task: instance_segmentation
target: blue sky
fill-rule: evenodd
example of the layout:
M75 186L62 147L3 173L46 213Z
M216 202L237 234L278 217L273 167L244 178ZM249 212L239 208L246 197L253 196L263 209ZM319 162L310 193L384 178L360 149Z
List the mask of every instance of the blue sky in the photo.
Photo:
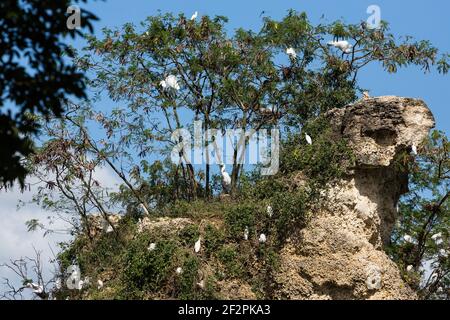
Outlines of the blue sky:
M191 0L187 1L173 0L109 0L92 2L85 7L97 14L101 20L95 24L96 35L100 35L102 27L117 27L129 22L138 24L148 16L157 14L159 9L163 12L184 13L189 16L198 11L200 15L224 15L230 18L228 27L230 32L239 27L257 30L261 25L260 15L262 11L274 18L282 18L290 8L306 12L312 22L319 22L322 15L330 22L337 19L342 19L350 23L356 23L368 18L366 11L368 6L374 4L381 8L381 18L389 22L391 27L391 31L396 35L410 35L417 39L427 39L443 52L450 52L450 1L444 0L415 1L399 0L392 1L384 0L282 0L278 1L268 0L249 1L235 0ZM434 114L437 122L437 128L447 133L450 129L449 119L450 113L448 106L450 99L450 76L439 75L436 71L425 75L420 69L413 67L402 69L394 75L384 72L378 64L371 64L358 76L361 86L370 90L372 96L393 95L422 98L429 106ZM83 43L77 41L74 46L81 48Z

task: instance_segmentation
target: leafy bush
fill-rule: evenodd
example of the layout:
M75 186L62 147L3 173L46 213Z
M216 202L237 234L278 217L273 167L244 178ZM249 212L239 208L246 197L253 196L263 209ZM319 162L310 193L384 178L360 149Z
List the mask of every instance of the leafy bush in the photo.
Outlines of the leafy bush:
M216 254L219 260L223 265L225 267L226 273L227 278L241 278L245 275L246 271L245 265L244 265L242 260L236 248L231 245L226 245Z
M206 255L209 257L210 256L218 250L223 244L225 239L223 238L225 237L223 232L212 225L208 224L205 229L204 242L204 246Z
M190 246L188 247L193 246L195 242L199 239L200 235L200 231L198 225L193 224L189 224L180 231L178 235L180 240L183 245Z
M250 233L254 230L255 222L256 207L250 203L244 202L244 203L231 208L225 212L225 221L227 236L235 240L242 240L243 238L245 228L248 226Z
M145 243L137 241L134 242L128 249L127 255L125 259L124 278L125 283L129 286L132 291L149 291L153 292L161 289L161 288L168 278L170 273L174 271L175 267L173 263L174 256L176 256L176 251L177 247L175 242L170 240L165 240L157 243L155 250L149 251Z
M180 291L178 296L180 299L187 300L196 299L197 297L196 291L199 263L198 259L192 255L188 255L185 259L182 267L183 273L181 274L179 286L180 286Z

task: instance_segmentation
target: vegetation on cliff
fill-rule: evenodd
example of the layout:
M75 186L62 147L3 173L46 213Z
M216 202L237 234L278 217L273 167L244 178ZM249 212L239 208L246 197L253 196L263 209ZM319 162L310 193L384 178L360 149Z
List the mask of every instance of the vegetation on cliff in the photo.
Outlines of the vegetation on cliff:
M166 15L150 17L138 27L128 24L117 30L104 30L104 38L91 38L85 52L79 53L75 62L91 76L89 84L96 96L89 101L69 104L61 118L48 121L32 117L41 122L47 138L28 162L30 172L39 179L40 185L35 202L71 223L74 241L61 244L56 278L67 279L66 269L73 265L79 266L83 279L91 281L78 290L47 287L48 297L99 299L197 299L232 298L240 290L239 296L251 298L271 298L276 285L273 276L278 267L278 253L292 235L305 226L324 201L327 187L346 175L355 162L346 140L336 140L324 115L333 108L341 108L357 100L363 89L358 86L358 74L368 63L377 62L387 71L393 73L400 67L416 65L428 72L433 65L445 74L448 70L447 56L438 57L438 51L426 41L398 41L389 32L387 23L382 23L380 29L369 29L363 24L348 24L338 21L330 24L313 26L305 14L292 11L280 21L265 18L262 29L257 32L238 29L231 36L225 29L226 17L204 17L199 21L189 21L183 16ZM446 135L433 133L431 140L419 146L419 157L405 154L398 164L412 171L411 191L400 204L401 221L394 233L389 253L404 272L404 277L425 298L448 297L450 288L449 260L442 250L448 250L449 242L448 195L449 153ZM201 119L203 132L213 129L223 132L228 129L281 129L280 167L277 175L262 177L258 167L250 170L240 163L236 144L233 150L229 193L224 190L215 164L174 163L170 161L171 150L180 142L171 140L172 131L182 128L193 131L193 122ZM439 273L425 285L419 282L421 265L437 256ZM106 166L122 182L116 191L96 179L96 171ZM350 53L327 45L327 40L345 39L354 44ZM110 111L98 110L95 103L106 94L118 105ZM446 248L433 244L430 238L439 232ZM29 221L29 229L48 228L43 221ZM417 239L416 243L404 242L405 233ZM286 55L286 48L295 48L296 56ZM215 141L207 138L201 147L211 146ZM200 239L201 251L195 252L194 245ZM112 214L120 214L120 221L112 221ZM178 83L174 84L169 75L176 75ZM412 264L414 272L405 271ZM103 219L108 225L99 228ZM312 137L312 145L304 138ZM173 88L166 90L169 81Z

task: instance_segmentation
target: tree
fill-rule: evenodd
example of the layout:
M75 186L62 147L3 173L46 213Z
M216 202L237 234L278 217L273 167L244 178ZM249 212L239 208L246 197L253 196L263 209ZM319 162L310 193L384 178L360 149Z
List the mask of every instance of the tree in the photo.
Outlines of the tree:
M448 299L450 295L450 215L450 143L444 132L434 131L429 139L425 141L419 150L419 155L411 161L411 155L405 155L408 169L411 174L410 179L410 191L401 200L399 207L401 220L393 232L391 254L400 267L404 271L406 280L418 291L421 297L426 299L435 298L443 298Z
M44 300L50 299L50 291L53 287L56 281L56 276L49 280L45 280L44 271L44 265L41 256L41 252L34 249L35 257L28 257L12 260L8 263L0 264L0 268L5 268L14 273L20 282L20 286L18 286L9 279L5 278L3 284L7 289L0 295L0 300L21 300L24 298L23 293L27 290L32 290L33 294L33 299L38 298Z
M117 108L109 115L101 114L109 143L116 146L115 153L130 156L137 153L139 159L145 160L148 155L161 152L167 154L177 141L171 141L170 136L175 129L192 127L193 120L203 120L203 130L217 129L223 132L228 129L256 129L277 126L298 131L298 127L334 107L341 107L355 100L358 92L357 77L359 71L371 62L379 62L385 70L392 73L402 66L417 65L427 72L434 64L443 74L448 71L448 54L438 60L438 50L426 41L413 42L410 37L399 43L389 31L386 22L377 30L369 30L362 24L349 25L339 21L331 24L314 26L308 20L306 14L291 11L280 22L265 17L263 28L258 32L239 29L230 37L225 30L226 17L204 17L199 21L189 21L183 14L176 17L171 14L149 17L139 30L132 24L127 24L120 30L105 29L103 39L91 37L85 54L78 56L78 65L94 74L90 86L100 94L106 91L113 101L126 104L128 108ZM190 187L189 198L195 199L199 196L211 197L210 178L210 166L207 162L202 170L203 184L197 180L194 166L186 162L179 165L180 175ZM243 167L238 158L239 145L234 143L232 178L232 191L237 190ZM353 44L352 51L346 53L327 45L327 39L346 39ZM177 78L179 88L172 89L164 88L160 83L170 76ZM293 48L297 53L295 58L287 59L286 48ZM214 145L214 136L203 140L203 147ZM246 145L249 137L242 137ZM199 190L205 190L201 196Z
M0 2L0 109L0 139L2 143L2 151L0 155L0 186L11 186L17 179L23 188L26 172L22 159L33 152L32 136L38 133L39 127L30 115L37 114L45 116L60 115L68 97L85 98L85 84L83 75L66 57L72 57L72 53L69 47L61 40L67 36L73 37L82 35L81 30L69 30L66 25L67 16L66 12L72 1L67 0L63 1L6 0ZM93 14L87 11L81 11L81 29L89 29L92 33L92 22L98 19ZM86 2L86 0L78 0L75 2Z

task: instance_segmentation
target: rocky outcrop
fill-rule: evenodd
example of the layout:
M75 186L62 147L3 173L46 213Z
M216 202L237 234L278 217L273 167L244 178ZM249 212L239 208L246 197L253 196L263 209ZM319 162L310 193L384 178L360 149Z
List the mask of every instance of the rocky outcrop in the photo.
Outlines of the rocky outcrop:
M215 286L219 297L225 299L256 299L267 294L276 299L417 299L416 295L402 279L399 269L384 251L384 246L388 242L398 214L396 207L400 196L407 191L408 175L396 164L400 154L412 152L412 146L418 146L434 125L433 116L423 101L414 99L394 97L380 97L365 99L344 108L332 110L326 114L331 123L336 140L343 138L347 139L355 157L355 164L344 178L327 188L321 209L311 213L306 227L298 230L287 240L279 255L278 268L266 278L258 279L256 287L250 279L262 266L258 257L253 259L251 254L245 255L251 258L244 263L250 277L227 277L223 263L212 254L202 256L202 269L195 281L202 284L200 288L205 291L205 281L212 278L217 279ZM201 236L205 233L205 226L211 224L219 230L224 228L223 218L216 211L214 216L203 217L201 221L193 215L186 215L190 218L156 218L144 217L139 220L136 230L137 234L147 233L164 238L175 238L186 226L198 225ZM299 187L307 185L305 176L300 172L294 177L285 177L286 182ZM102 216L94 216L91 224L97 232L108 232ZM154 299L172 298L162 291L148 297ZM241 250L251 252L251 242L242 240ZM119 223L118 218L111 216L109 221L115 226ZM101 274L105 282L113 278L110 274ZM270 281L267 292L262 288ZM174 275L171 279L176 282L178 276ZM223 203L231 200L221 197ZM206 246L206 240L202 238L202 244ZM195 249L192 242L191 253Z
M434 125L433 116L423 101L409 98L389 97L379 97L360 101L344 108L331 110L327 115L331 122L336 138L347 138L356 158L356 164L346 179L331 187L327 196L329 200L324 209L314 213L307 227L291 238L281 253L281 268L275 279L279 288L275 296L281 299L415 299L416 295L402 280L398 269L383 250L383 244L387 243L397 216L396 206L400 196L407 191L407 174L399 170L395 163L397 156L403 151L410 151L413 145L418 146Z
M121 216L116 214L112 214L108 215L108 222L102 214L92 214L88 216L88 220L89 232L91 237L96 237L101 234L106 232L107 233L111 232L120 225L118 224L122 218Z

